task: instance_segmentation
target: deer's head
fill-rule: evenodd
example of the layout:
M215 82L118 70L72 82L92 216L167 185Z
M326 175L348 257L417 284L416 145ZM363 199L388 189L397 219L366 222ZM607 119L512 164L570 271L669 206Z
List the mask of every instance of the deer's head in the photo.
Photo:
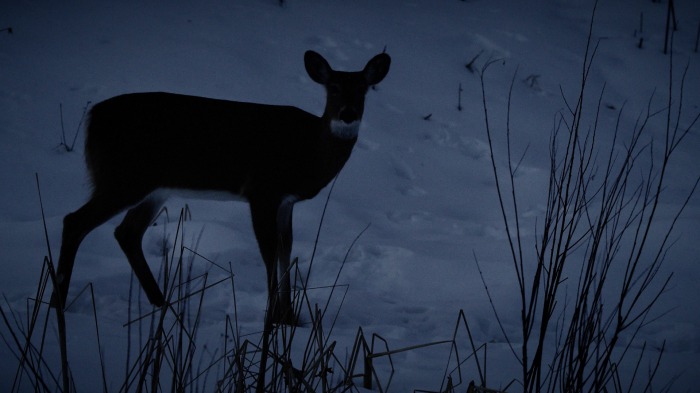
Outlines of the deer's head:
M329 122L330 130L334 136L345 139L352 139L357 137L360 123L363 114L365 97L369 87L381 82L388 73L391 61L390 56L385 53L378 54L369 61L362 71L352 72L335 71L321 55L313 51L307 51L304 57L305 67L311 79L325 87L327 95L326 105L323 116L324 121Z

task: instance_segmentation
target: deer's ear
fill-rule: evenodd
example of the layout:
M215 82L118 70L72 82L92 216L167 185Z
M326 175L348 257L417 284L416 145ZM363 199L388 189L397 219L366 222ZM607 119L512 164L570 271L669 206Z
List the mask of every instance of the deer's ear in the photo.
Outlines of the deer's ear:
M314 51L310 50L304 54L304 62L306 70L311 79L320 84L326 85L332 72L332 69L326 60L321 55Z
M372 58L367 64L364 69L363 72L368 85L371 86L377 84L383 80L388 73L390 67L391 59L389 55L385 53L381 53Z

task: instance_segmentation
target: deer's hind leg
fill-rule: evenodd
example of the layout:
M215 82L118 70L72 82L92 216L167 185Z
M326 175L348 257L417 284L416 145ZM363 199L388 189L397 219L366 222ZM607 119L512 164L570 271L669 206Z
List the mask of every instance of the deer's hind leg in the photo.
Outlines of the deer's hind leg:
M55 287L49 304L53 307L60 307L62 310L65 306L76 255L80 244L87 234L129 206L128 202L119 198L115 198L106 193L93 194L91 199L76 211L65 216L63 223L62 242L58 265L56 271L56 278Z
M145 292L150 303L159 307L163 305L165 301L163 294L146 261L142 247L142 241L144 233L153 221L159 210L163 202L163 197L155 195L150 195L137 205L129 210L121 223L115 230L115 237L126 256L141 286Z

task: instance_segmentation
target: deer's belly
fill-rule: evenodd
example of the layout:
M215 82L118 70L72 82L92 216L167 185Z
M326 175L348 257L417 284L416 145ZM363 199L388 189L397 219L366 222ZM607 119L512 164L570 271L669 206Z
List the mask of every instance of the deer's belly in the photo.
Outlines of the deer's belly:
M247 202L247 199L241 195L227 191L213 190L201 190L178 188L159 188L151 194L151 197L159 199L163 201L171 197L177 197L185 199L209 200L214 201L242 201Z

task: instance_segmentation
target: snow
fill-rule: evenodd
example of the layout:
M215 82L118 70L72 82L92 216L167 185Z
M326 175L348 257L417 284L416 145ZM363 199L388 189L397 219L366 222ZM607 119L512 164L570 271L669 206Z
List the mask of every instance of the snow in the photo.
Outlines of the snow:
M502 130L508 87L517 69L512 112L516 157L529 146L518 177L523 217L542 215L548 170L548 143L555 116L578 91L592 3L584 0L534 1L336 1L286 0L284 8L272 0L167 5L145 2L3 3L0 7L0 29L11 26L14 33L0 32L0 253L0 290L16 310L23 310L26 298L34 295L46 249L35 178L38 174L52 255L57 259L63 216L79 207L87 198L89 187L82 152L83 129L79 131L75 151L60 149L60 105L69 142L78 126L85 106L125 92L164 91L234 100L293 105L320 115L324 102L323 91L304 72L303 54L308 48L320 52L336 70L358 70L374 55L386 49L393 59L388 77L369 93L358 143L333 189L321 231L309 286L331 285L354 238L369 225L349 254L338 283L349 286L332 338L348 351L358 327L386 338L393 349L451 338L460 308L464 310L477 343L489 342L489 387L505 386L518 371L491 310L474 262L476 253L506 330L517 336L520 313L504 228L498 207L485 132L479 78L464 67L475 55L477 70L489 59L498 59L485 76L490 113L496 130ZM629 129L654 93L653 109L661 109L668 97L668 57L662 54L666 4L622 0L599 3L592 39L600 44L588 85L595 97L605 83L603 126L612 127L623 104L622 129ZM205 258L234 267L238 315L246 335L261 331L266 292L264 268L251 229L248 208L242 203L173 198L167 202L171 223L150 229L144 241L145 255L157 272L164 235L172 246L178 210L187 202L194 218L185 226L185 238ZM700 197L693 198L674 231L675 242L662 273L674 272L671 288L662 297L656 314L664 316L641 331L655 352L667 340L659 382L680 374L673 391L692 391L700 353L699 263ZM126 313L130 268L112 235L120 216L89 234L79 250L71 290L73 296L89 282L94 284L103 347L118 371L109 374L113 391L123 374ZM679 29L674 40L675 85L684 66L688 64L682 123L686 127L700 106L700 61L693 49L700 8L694 0L676 0ZM397 354L391 392L439 388L450 348L435 346ZM83 300L68 316L70 354L78 391L91 391L100 385L90 307ZM664 228L700 173L697 161L700 145L696 127L679 148L670 173L659 228ZM328 189L313 200L299 203L294 210L295 239L293 257L298 256L303 270L308 266ZM206 298L203 325L216 340L223 318L234 311L230 292L214 292ZM4 345L0 349L0 391L10 389L17 364ZM504 136L499 131L495 152L504 160ZM527 225L526 234L531 241L535 225ZM457 110L458 87L461 83L461 110ZM650 136L662 136L658 123ZM46 355L58 360L55 346ZM643 49L636 48L640 36L644 37ZM209 267L199 259L199 270Z

